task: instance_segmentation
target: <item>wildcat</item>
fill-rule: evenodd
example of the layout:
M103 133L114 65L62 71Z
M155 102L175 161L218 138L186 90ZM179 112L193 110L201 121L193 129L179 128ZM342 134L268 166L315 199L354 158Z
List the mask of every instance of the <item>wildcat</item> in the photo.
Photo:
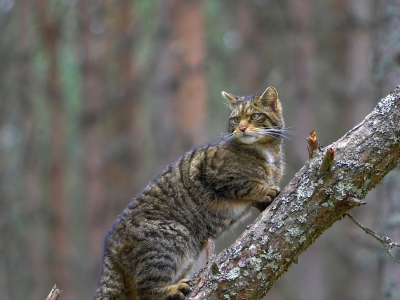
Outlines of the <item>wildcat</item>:
M183 299L190 291L189 282L186 278L204 245L204 240L210 237L215 238L248 215L252 205L262 211L270 204L279 192L278 185L283 173L282 141L285 133L281 104L278 98L277 90L272 86L267 88L262 95L241 97L222 92L231 109L229 121L229 133L218 142L189 151L166 167L159 175L154 178L117 218L106 234L100 279L93 299L134 299L138 300Z

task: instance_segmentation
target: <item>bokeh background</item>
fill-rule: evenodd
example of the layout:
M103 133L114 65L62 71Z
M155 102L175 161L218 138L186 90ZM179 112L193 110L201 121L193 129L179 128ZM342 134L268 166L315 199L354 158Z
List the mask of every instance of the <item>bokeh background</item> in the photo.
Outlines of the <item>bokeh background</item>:
M284 108L286 123L294 133L285 143L287 169L282 188L308 159L306 137L313 128L324 146L334 142L364 118L379 100L400 84L400 1L394 0L219 0L131 0L0 0L0 299L44 299L55 282L63 291L62 300L90 299L97 283L104 233L115 218L130 201L165 165L188 149L216 140L225 132L229 113L220 94L222 90L238 95L261 93L271 84L277 88ZM276 283L266 298L271 300L400 299L400 268L385 252L382 246L345 218L333 226L300 257L299 262ZM354 209L354 214L365 225L400 242L400 184L399 169L389 174L383 183L369 194L367 206ZM219 250L229 246L244 228L242 227L226 238L216 241ZM199 267L204 266L204 255L199 262Z

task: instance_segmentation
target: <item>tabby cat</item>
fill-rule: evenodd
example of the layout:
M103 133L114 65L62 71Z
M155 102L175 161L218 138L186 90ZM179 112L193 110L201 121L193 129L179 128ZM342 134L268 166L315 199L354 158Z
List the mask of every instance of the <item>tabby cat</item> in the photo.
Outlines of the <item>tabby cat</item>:
M204 240L210 237L215 238L248 215L252 205L261 212L270 204L279 192L278 184L283 174L282 141L285 132L281 106L276 89L271 86L260 96L251 96L241 97L222 92L229 104L232 111L229 120L229 133L218 142L189 151L168 166L145 187L143 191L131 202L111 226L106 235L101 273L94 299L134 299L138 300L183 299L190 291L189 282L186 278L204 245Z

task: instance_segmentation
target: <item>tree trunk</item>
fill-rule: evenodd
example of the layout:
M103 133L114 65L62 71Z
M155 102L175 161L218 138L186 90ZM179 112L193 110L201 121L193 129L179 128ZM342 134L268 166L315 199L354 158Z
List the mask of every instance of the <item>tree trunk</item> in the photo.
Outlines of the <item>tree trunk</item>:
M104 199L103 164L101 156L102 143L101 142L101 132L99 127L100 109L102 102L102 85L100 80L101 68L100 59L96 58L96 49L101 48L95 34L90 31L90 22L94 17L89 13L90 5L87 1L79 1L78 17L80 28L80 43L83 51L82 70L82 88L83 110L81 121L86 151L86 166L87 206L88 234L90 250L92 254L92 261L89 263L92 275L98 273L98 267L93 258L101 257L104 232L104 227L102 224L101 210Z
M222 252L208 263L207 267L194 279L195 286L190 299L261 299L280 276L288 270L292 263L296 263L299 255L303 252L327 229L337 221L343 219L343 214L352 208L361 204L360 199L365 197L368 191L383 180L384 176L400 162L400 85L395 91L382 100L365 119L336 142L325 148L314 150L313 156L282 191L278 197L236 241L233 245ZM329 147L334 149L334 159L330 162L326 171L322 171L321 165Z
M114 206L107 214L107 220L112 219L119 210L126 205L126 199L130 198L134 189L134 179L138 172L136 167L138 159L135 144L141 137L140 123L137 118L140 117L140 111L138 97L138 89L135 80L132 56L132 50L135 41L134 37L130 35L130 28L133 21L132 5L130 1L125 1L116 2L107 7L107 13L104 20L110 24L106 33L106 44L108 48L106 53L107 61L107 72L114 79L104 83L107 86L108 94L106 94L107 120L109 127L108 134L106 134L106 139L109 146L105 154L106 160L106 167L107 199L112 198L114 202Z
M251 5L246 1L239 1L236 6L236 11L237 25L240 33L240 37L242 40L242 47L236 58L240 66L240 72L238 72L237 80L241 82L241 90L246 94L250 94L260 89L261 81L260 70L263 67L260 62L260 52L258 51L260 47L260 36L264 39L268 40L268 35L266 30L259 31L256 23L254 19L255 18L254 14L250 11ZM246 77L242 75L246 73Z
M316 122L314 113L315 103L315 73L314 69L315 55L315 42L312 30L313 8L309 0L288 1L288 10L293 23L291 28L292 34L292 57L291 57L293 85L292 97L297 100L297 104L295 116L292 123L297 124L296 129L297 134L294 138L294 142L299 145L302 144L300 140L307 136L310 130L315 129ZM298 161L304 161L307 156L307 151L297 151Z
M50 17L47 4L45 0L39 0L36 2L46 51L48 56L48 66L46 80L46 94L51 116L51 144L49 152L49 159L50 163L47 175L47 179L49 183L49 201L51 209L51 232L52 258L51 267L54 280L65 288L64 300L70 300L73 293L71 281L68 270L68 245L67 204L65 190L65 178L64 174L65 160L65 142L63 122L64 122L64 111L59 77L57 47L59 38L60 24L61 20L54 17Z
M173 17L175 20L172 24L172 34L175 45L180 53L180 78L181 78L176 105L173 109L176 109L175 118L177 121L177 128L180 135L179 139L183 142L182 147L184 150L187 146L198 145L203 142L204 136L206 131L204 126L205 122L204 114L206 106L206 91L203 65L203 61L205 54L203 19L200 0L187 2L183 1L173 1L180 5L174 11ZM181 149L176 153L181 153Z
M205 127L204 114L206 106L204 69L203 71L204 45L203 19L201 8L201 1L197 0L188 2L175 0L160 2L161 18L159 32L159 45L160 53L156 55L158 59L156 69L156 96L158 100L156 122L165 125L156 127L157 139L163 146L157 156L162 157L167 160L174 159L181 153L203 142L205 133Z
M23 164L24 170L24 201L26 201L26 211L27 219L31 220L29 226L31 230L27 236L28 243L26 244L29 249L28 259L29 265L29 272L37 276L33 276L34 282L34 288L31 292L31 300L41 299L45 292L44 288L45 284L46 273L43 266L40 243L40 237L43 233L39 213L40 204L39 173L37 159L37 154L35 147L35 133L37 129L34 119L33 112L34 103L32 97L32 83L31 79L32 67L31 63L32 59L32 39L29 34L30 30L31 12L32 7L30 0L25 0L20 2L18 7L19 23L19 46L21 58L19 67L20 73L19 91L20 107L22 111L24 143L23 147L24 155L24 160Z

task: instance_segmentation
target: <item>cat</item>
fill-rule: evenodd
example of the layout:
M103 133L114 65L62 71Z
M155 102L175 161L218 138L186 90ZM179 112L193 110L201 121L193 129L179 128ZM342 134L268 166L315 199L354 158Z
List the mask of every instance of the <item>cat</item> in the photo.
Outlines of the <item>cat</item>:
M242 97L222 92L231 109L229 121L229 133L217 142L190 151L171 163L142 190L117 218L106 234L100 278L93 299L148 300L166 300L183 299L190 291L190 281L186 278L204 245L204 241L210 237L216 238L248 215L252 206L262 211L270 204L280 191L278 186L284 171L282 144L285 131L282 109L277 90L271 86L260 96L248 96Z

